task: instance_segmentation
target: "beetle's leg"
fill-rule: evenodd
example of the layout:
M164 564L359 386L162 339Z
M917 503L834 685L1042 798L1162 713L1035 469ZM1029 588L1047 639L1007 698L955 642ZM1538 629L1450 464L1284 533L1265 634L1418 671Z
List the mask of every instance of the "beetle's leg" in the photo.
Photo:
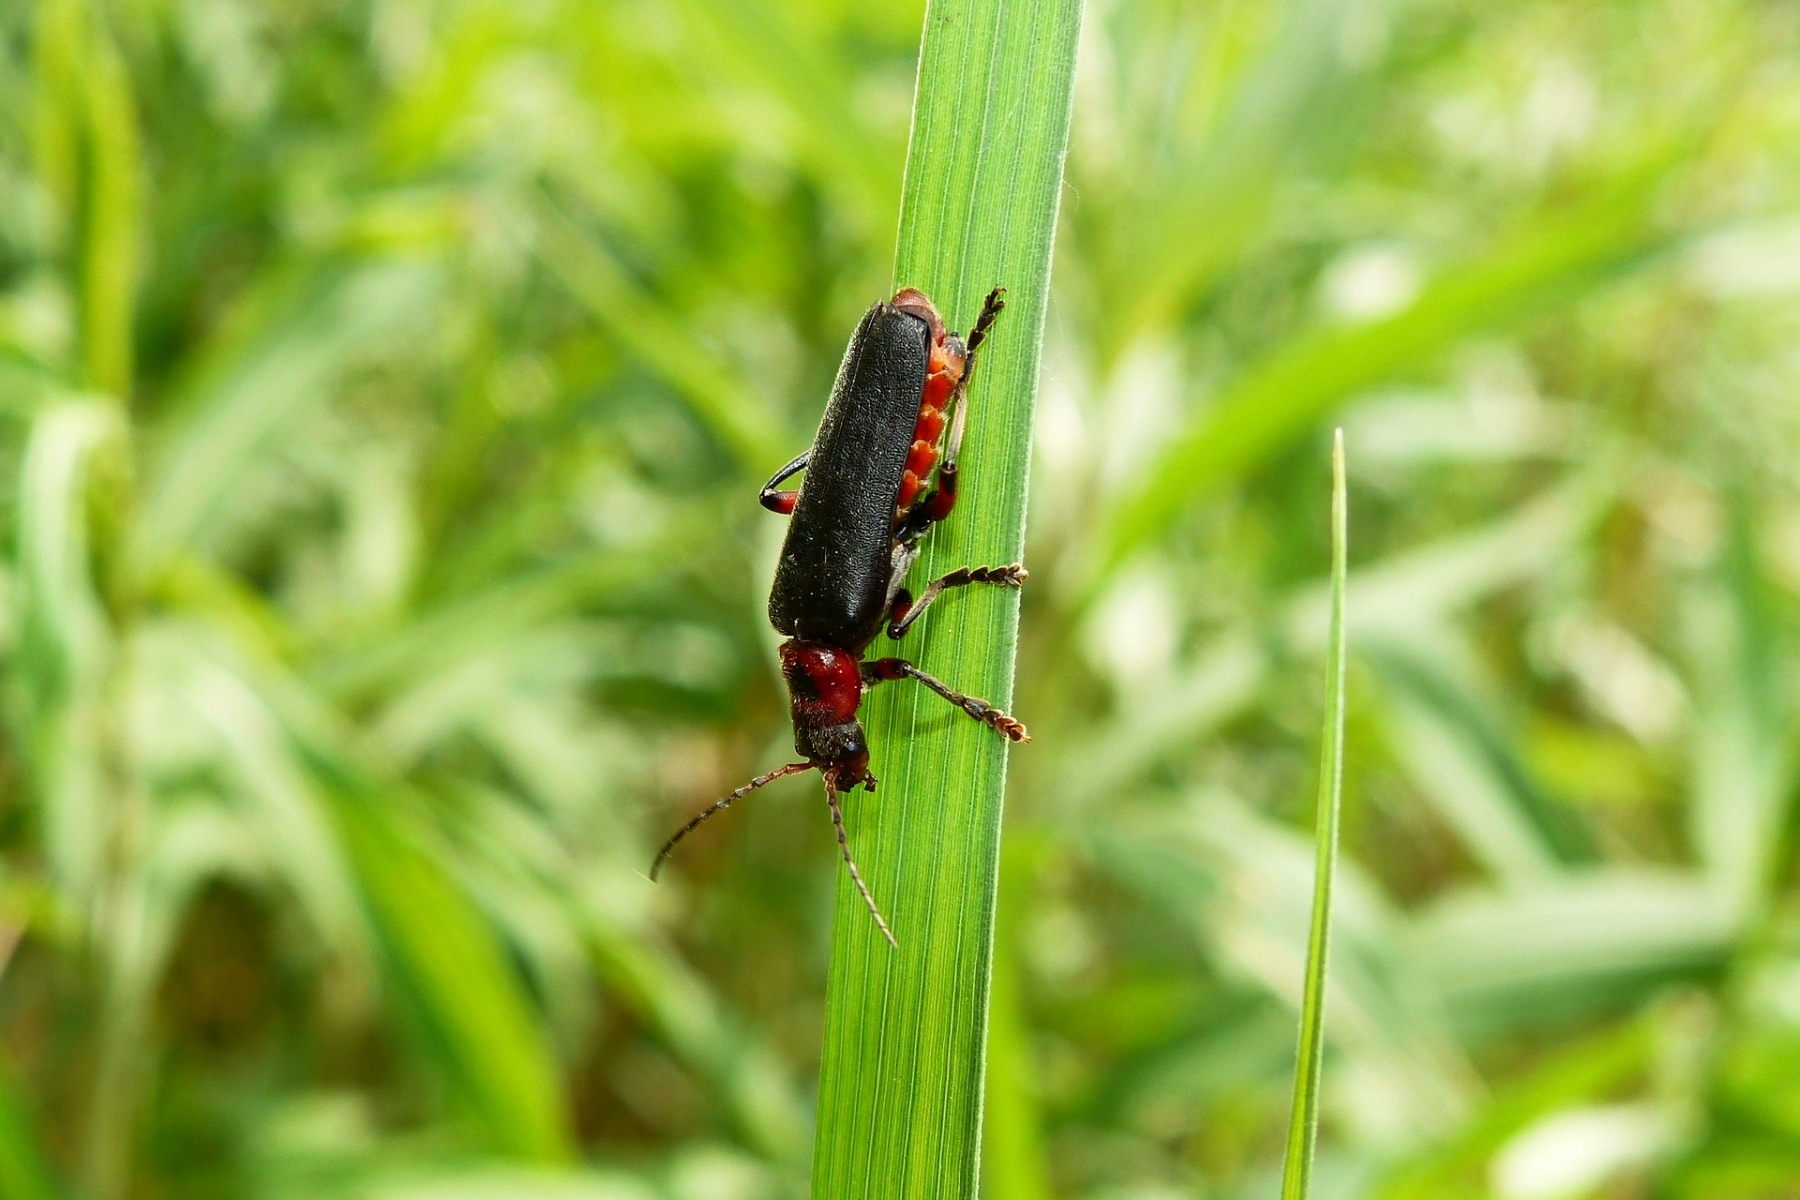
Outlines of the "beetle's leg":
M1025 726L984 700L959 692L902 658L882 658L863 664L864 679L869 683L905 678L913 678L962 710L967 714L1015 742L1029 742L1030 738Z
M976 323L968 336L963 371L949 402L954 410L946 442L943 460L937 471L933 490L908 511L899 537L916 541L930 525L946 519L953 509L957 498L959 452L966 426L968 391L976 360L976 353L1004 306L1004 288L996 287L988 294Z
M949 494L943 504L943 515L934 515L933 520L943 520L954 503L958 459L966 422L966 400L977 357L977 352L1004 306L1004 288L996 287L986 297L980 314L968 338L963 372L952 398L955 412L946 445L943 462L939 469L937 491ZM934 497L931 507L936 508L938 503Z
M798 498L799 491L778 491L778 485L808 466L811 452L810 448L782 467L764 486L759 496L759 503L768 510L785 515L792 513Z
M851 879L869 910L879 929L890 945L897 949L897 941L879 909L869 889L863 880L849 848L846 830L837 790L835 773L827 770L824 774L827 800L840 849Z
M747 784L726 796L698 814L666 841L656 856L649 870L649 877L653 881L679 842L703 823L755 790L783 777L811 769L812 763L792 763L755 778Z
M915 603L903 589L897 594L890 610L889 637L898 640L908 629L945 590L975 583L985 583L1014 588L1021 587L1028 577L1027 570L1017 563L1002 567L965 567L949 573L930 583Z
M985 339L989 330L1004 307L1005 287L995 286L985 299L979 316L967 339L968 354L973 355Z

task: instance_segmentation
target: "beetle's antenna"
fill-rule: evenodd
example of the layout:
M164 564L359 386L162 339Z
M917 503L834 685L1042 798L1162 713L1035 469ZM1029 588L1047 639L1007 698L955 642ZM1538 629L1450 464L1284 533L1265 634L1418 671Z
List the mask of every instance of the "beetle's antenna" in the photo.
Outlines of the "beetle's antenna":
M845 826L836 786L835 771L824 771L824 777L827 799L843 859L847 865L850 877L858 890L881 932L893 948L898 949L898 943L862 878L849 848Z
M649 870L649 878L655 882L660 870L678 844L689 834L717 813L727 808L753 791L781 778L811 769L812 763L792 763L752 779L749 783L729 794L698 814L666 841L658 853Z

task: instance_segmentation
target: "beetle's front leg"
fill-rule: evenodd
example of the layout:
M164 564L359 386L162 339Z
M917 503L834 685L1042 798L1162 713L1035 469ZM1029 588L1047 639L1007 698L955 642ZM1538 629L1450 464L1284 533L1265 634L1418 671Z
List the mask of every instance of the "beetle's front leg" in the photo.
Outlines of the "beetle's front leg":
M862 664L862 673L866 684L871 685L883 681L905 678L914 679L962 710L968 715L1015 742L1030 742L1030 736L1024 725L984 700L960 692L921 670L909 661L899 658L882 658Z
M768 510L785 515L792 514L799 495L798 490L778 491L778 485L805 468L810 460L811 449L809 448L778 471L764 486L759 495L759 503Z
M949 573L931 582L915 602L903 587L896 593L890 606L888 636L897 641L945 590L975 583L986 583L1004 587L1020 588L1028 577L1028 571L1017 563L1001 567L965 567Z

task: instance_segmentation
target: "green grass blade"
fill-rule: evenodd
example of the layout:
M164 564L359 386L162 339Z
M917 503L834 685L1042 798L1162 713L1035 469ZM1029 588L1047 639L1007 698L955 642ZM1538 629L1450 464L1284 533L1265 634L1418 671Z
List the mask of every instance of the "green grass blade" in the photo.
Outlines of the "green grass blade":
M683 324L654 303L605 252L556 208L546 202L537 209L540 258L546 267L621 343L673 385L688 404L696 419L753 473L773 468L788 455L774 434L783 424L769 404L692 336Z
M49 185L60 209L75 277L82 381L89 386L128 400L132 382L132 327L139 254L141 157L135 106L126 69L101 13L82 0L42 0L38 7L36 149L39 174Z
M172 554L201 535L230 505L249 470L330 398L351 369L368 356L418 334L437 303L437 274L429 267L407 262L376 262L345 270L329 268L285 306L270 313L261 337L247 340L237 355L217 366L181 404L192 412L173 437L154 474L139 534L138 553L146 569L164 567Z
M1514 882L1542 882L1559 869L1593 859L1591 840L1572 813L1541 784L1507 732L1489 715L1492 711L1453 670L1403 646L1376 641L1365 652L1389 691L1393 748L1422 791L1457 832L1471 854L1499 878Z
M1414 916L1411 951L1453 1022L1481 1037L1498 1030L1546 1026L1618 1001L1636 989L1652 994L1673 976L1721 962L1742 932L1744 918L1733 897L1699 872L1615 864L1578 872L1527 888L1468 891L1437 900Z
M1330 635L1327 660L1327 706L1322 746L1317 818L1317 859L1297 1058L1293 1104L1283 1175L1282 1200L1304 1200L1309 1194L1317 1130L1324 1047L1324 1011L1333 874L1337 850L1344 753L1344 721L1345 597L1347 569L1347 507L1342 430L1335 435L1333 456L1331 604Z
M76 399L50 406L34 422L25 453L18 494L17 551L21 628L11 665L28 764L40 807L38 818L51 877L60 893L85 912L97 903L105 879L105 842L93 834L109 820L110 796L100 767L105 726L103 696L117 646L94 569L105 555L86 516L98 497L113 498L106 479L120 477L124 431L118 406L102 400Z
M799 147L833 185L846 191L859 205L874 206L891 220L892 144L873 135L854 94L854 81L812 24L797 22L790 6L741 4L733 0L688 0L682 7L713 31L718 65L768 96L779 98L789 117Z
M43 1155L34 1120L30 1111L30 1100L9 1062L0 1058L0 1195L12 1200L55 1200L57 1189Z
M711 1082L743 1141L778 1162L805 1161L809 1128L808 1114L783 1062L771 1048L731 1014L684 961L649 934L623 929L610 913L603 916L589 908L580 918L584 944L596 970L621 1005L650 1027L685 1064Z
M890 950L840 872L813 1175L813 1195L830 1200L974 1197L978 1172L983 1069L1005 747L995 735L909 682L886 685L871 696L866 722L882 791L848 798L851 845L900 942ZM927 543L914 583L961 565L1012 563L1022 552L1027 471L1040 342L1068 127L1080 0L933 0L926 16L896 262L896 282L925 289L957 329L967 329L992 285L1007 286L1009 306L986 346L972 392L959 509ZM905 642L905 653L953 686L1009 704L1018 611L1015 593L972 589L932 610Z
M392 974L428 1049L451 1084L452 1096L492 1151L508 1158L557 1163L571 1157L569 1125L555 1063L531 1002L498 938L443 866L398 822L375 784L320 755L315 762L336 815L340 834Z
M1758 535L1741 497L1733 497L1727 540L1713 578L1696 590L1685 629L1695 685L1696 739L1690 833L1705 870L1747 915L1763 902L1777 864L1792 791L1793 750L1780 690L1772 674L1782 659L1780 628L1757 549Z
M336 697L363 696L386 688L403 687L452 669L532 629L606 597L639 587L669 571L668 559L697 544L692 529L675 526L651 551L623 552L606 549L583 552L529 574L519 574L496 585L424 611L408 623L388 629L323 660L314 668L313 677Z

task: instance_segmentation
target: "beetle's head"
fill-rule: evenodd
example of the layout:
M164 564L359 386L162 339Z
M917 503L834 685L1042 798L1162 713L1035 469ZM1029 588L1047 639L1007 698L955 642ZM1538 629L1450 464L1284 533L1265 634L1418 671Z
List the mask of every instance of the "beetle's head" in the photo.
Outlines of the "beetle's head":
M929 369L932 375L945 377L952 382L962 377L969 352L968 345L961 336L948 331L941 315L929 299L917 289L907 288L898 293L891 302L893 307L925 321L930 333L930 360ZM948 396L946 391L940 397L938 403Z
M942 317L932 302L918 289L909 287L898 292L891 302L892 307L916 317L925 322L929 328L933 343L943 340L946 333L946 327Z
M864 732L856 717L864 688L858 655L823 643L796 639L785 642L780 651L783 674L789 690L796 751L823 771L831 772L842 790L851 788L867 779L868 751Z

